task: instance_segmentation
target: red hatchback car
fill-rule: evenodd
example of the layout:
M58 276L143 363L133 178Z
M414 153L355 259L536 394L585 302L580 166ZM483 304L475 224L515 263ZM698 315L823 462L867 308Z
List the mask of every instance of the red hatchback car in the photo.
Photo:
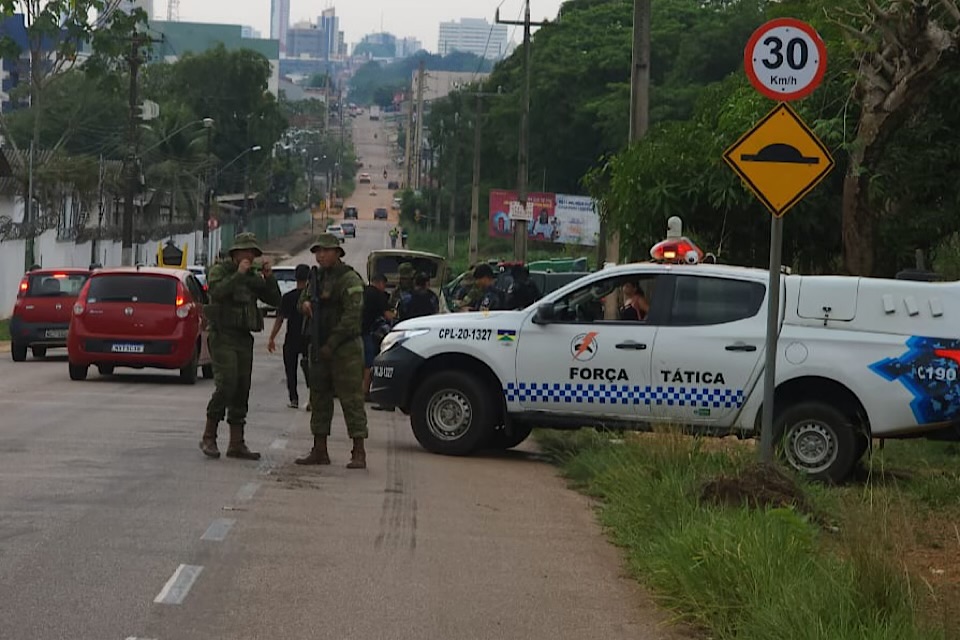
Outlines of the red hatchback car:
M20 284L10 323L12 359L17 363L26 360L28 349L39 359L45 356L48 348L66 347L68 330L74 301L89 276L89 269L38 269L25 274Z
M72 380L85 380L90 365L96 365L101 375L112 375L116 367L178 369L183 383L195 384L200 367L205 378L212 378L213 372L206 337L206 325L202 308L208 298L196 277L187 270L164 268L105 268L94 272L81 291L75 302L68 337L69 374Z

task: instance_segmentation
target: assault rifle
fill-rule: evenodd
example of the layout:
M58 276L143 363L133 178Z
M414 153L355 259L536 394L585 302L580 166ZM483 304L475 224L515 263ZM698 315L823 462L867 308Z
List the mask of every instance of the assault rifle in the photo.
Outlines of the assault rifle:
M319 351L323 343L323 338L321 334L321 328L319 316L321 300L320 287L320 269L316 266L312 266L311 271L309 285L309 291L312 315L310 319L305 319L309 324L309 328L308 339L310 359L312 363L316 364L320 362Z

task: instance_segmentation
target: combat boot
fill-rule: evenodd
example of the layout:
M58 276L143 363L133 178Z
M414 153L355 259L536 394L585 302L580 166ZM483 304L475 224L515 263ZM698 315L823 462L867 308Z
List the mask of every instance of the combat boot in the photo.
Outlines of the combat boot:
M354 438L353 441L352 459L346 466L347 469L366 469L366 458L363 438Z
M208 417L206 421L204 432L200 444L200 448L204 455L216 459L220 457L220 452L217 446L217 432L219 423L218 421Z
M295 459L295 464L302 465L327 465L331 464L327 448L327 436L320 436L314 435L314 447L306 457Z
M244 426L230 424L230 439L226 455L228 457L249 460L259 460L262 455L258 452L253 452L248 449L244 441Z

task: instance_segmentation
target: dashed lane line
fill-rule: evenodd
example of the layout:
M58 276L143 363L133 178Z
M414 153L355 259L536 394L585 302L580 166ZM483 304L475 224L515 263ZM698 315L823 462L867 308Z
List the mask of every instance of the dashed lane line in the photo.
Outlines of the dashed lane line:
M201 537L201 540L205 541L222 542L227 536L232 527L236 523L236 519L218 518L212 523Z
M159 604L180 605L184 600L203 569L203 566L181 564L167 582L154 600L154 603Z

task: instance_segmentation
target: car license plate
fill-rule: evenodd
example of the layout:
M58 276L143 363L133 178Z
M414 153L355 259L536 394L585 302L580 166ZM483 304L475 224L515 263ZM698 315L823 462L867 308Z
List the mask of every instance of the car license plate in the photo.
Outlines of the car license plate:
M45 338L67 338L67 329L49 329L45 331Z
M137 344L121 343L119 344L113 344L111 350L114 353L144 353L144 344Z

